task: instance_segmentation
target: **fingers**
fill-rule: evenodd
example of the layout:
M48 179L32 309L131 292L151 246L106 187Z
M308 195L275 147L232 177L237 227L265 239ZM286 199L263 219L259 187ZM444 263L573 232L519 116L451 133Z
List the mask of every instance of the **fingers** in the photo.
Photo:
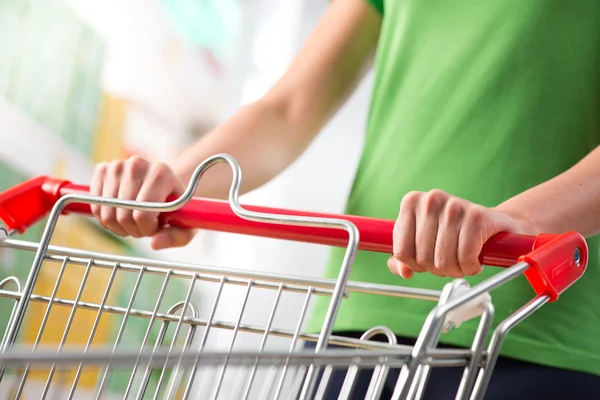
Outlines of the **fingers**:
M139 191L142 186L145 170L148 166L148 162L138 157L131 157L125 164L122 179L119 186L118 194L118 198L124 200L136 200ZM116 208L116 219L121 228L129 235L137 238L146 236L138 227L134 218L134 211L126 208Z
M388 266L392 273L400 275L402 271L410 270L414 272L423 272L426 270L416 262L416 248L415 244L416 226L416 207L418 206L419 196L417 192L407 194L404 198L401 205L399 215L394 227L393 254L395 260L388 261Z
M437 239L435 246L434 264L443 276L449 276L457 278L462 276L462 269L458 260L457 251L459 240L460 225L463 214L463 208L459 201L448 201L444 209L443 215L439 217L439 225Z
M427 272L442 277L446 276L456 278L480 273L482 268L479 262L479 255L484 243L497 232L498 216L496 211L471 203L438 190L434 190L427 193L417 192L408 193L403 199L394 229L393 256L388 261L388 267L392 273L408 279L415 273ZM506 221L507 216L502 214L502 220ZM504 227L511 225L503 222Z
M140 188L136 200L148 202L162 202L166 200L170 194L179 195L183 194L183 189L179 184L171 170L165 164L159 163L150 167L146 178ZM137 210L133 212L133 220L143 236L153 236L159 229L159 213L153 212L146 212Z
M98 164L94 170L90 187L90 194L94 196L102 196L102 188L105 177L108 164L103 162ZM98 205L91 205L91 211L93 216L97 218L100 224L105 225L101 219L100 215L101 207Z
M105 176L101 192L101 197L118 198L121 175L123 171L123 161L114 161L108 165ZM103 206L100 211L100 219L105 227L111 230L115 233L122 236L127 236L127 231L118 223L116 215L116 208Z
M436 242L438 234L438 224L439 226L438 216L443 210L444 205L443 198L433 191L429 195L422 198L417 207L418 217L416 227L415 245L416 251L416 263L425 270L437 276L444 276L443 271L439 271L434 261L434 257L436 249Z
M139 157L134 156L124 161L120 160L109 163L101 163L95 168L90 189L91 195L129 200L148 202L164 202L171 195L179 195L183 194L183 188L169 167L161 163L151 163ZM194 236L194 231L170 228L162 230L159 224L159 213L95 205L91 207L92 213L98 220L101 225L121 236L144 237L154 236L152 243L154 248L178 247L187 244Z
M481 226L486 223L481 220L486 217L482 214L485 210L473 209L470 212L469 218L465 218L465 222L461 230L457 247L457 258L462 270L465 275L475 275L481 272L482 267L479 261L479 256L484 243L489 238L482 236Z

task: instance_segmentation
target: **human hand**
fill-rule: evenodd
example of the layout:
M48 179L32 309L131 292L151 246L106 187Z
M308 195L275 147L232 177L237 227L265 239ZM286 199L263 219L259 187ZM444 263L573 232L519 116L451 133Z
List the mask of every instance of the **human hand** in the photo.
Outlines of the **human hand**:
M162 163L151 163L140 157L134 156L126 160L119 160L108 163L100 163L95 168L90 189L92 195L122 199L152 202L163 202L171 195L181 195L184 189L172 170L166 165ZM91 211L102 226L121 236L144 237L152 237L151 247L156 250L160 249L185 246L192 240L194 234L192 230L169 227L160 227L159 222L159 213L103 206L91 205Z
M484 244L493 236L501 232L516 233L525 233L524 223L496 209L487 208L448 194L439 190L433 190L427 193L419 192L408 193L402 200L399 215L395 224L393 236L393 256L388 259L388 267L392 273L409 280L415 273L428 272L441 277L447 276L457 278L479 274L482 268L478 259Z

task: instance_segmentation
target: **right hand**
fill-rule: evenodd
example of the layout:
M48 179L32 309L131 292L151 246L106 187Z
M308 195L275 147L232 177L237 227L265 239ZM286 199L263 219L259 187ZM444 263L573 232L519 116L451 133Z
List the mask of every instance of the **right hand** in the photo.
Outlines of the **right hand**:
M178 196L183 193L184 189L172 170L166 165L162 163L151 163L138 156L133 156L128 159L98 164L94 171L90 191L92 195L129 200L153 202L164 202L170 194ZM186 246L192 239L195 232L191 230L159 225L159 212L149 212L104 206L92 205L90 209L101 225L120 236L143 237L152 237L151 245L154 250Z

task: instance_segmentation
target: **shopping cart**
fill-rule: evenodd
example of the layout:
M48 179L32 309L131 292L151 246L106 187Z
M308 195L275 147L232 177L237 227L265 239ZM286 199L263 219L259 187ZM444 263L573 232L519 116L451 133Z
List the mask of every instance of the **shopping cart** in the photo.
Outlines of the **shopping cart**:
M0 194L0 218L5 223L0 250L35 252L33 264L24 284L11 275L0 282L0 298L15 300L0 347L0 392L11 398L191 398L274 399L321 398L335 369L348 370L339 398L350 398L358 371L368 369L374 372L365 398L377 399L391 369L400 369L393 399L416 399L422 397L431 368L460 367L465 368L456 399L480 399L484 394L503 340L511 328L545 304L554 300L584 273L587 263L587 245L578 233L532 237L506 234L497 235L485 245L480 260L486 265L508 267L473 288L458 278L437 291L347 281L356 250L392 253L392 221L255 207L242 207L237 200L242 172L233 157L219 154L200 164L184 194L165 203L126 201L90 196L87 187L45 177L34 178ZM347 248L337 280L330 280L135 258L49 245L61 214L90 214L90 203L158 212L164 224L343 247ZM378 296L407 297L435 302L414 346L399 345L390 329L377 325L358 340L331 334L338 309L346 297L358 292ZM494 312L489 292L524 273L535 291L531 301L498 325L486 347ZM192 198L202 173L218 162L229 163L234 175L228 202ZM481 318L471 349L439 349L440 334L472 318ZM301 330L312 299L319 295L331 298L321 333L311 335ZM39 244L10 238L47 216L47 222ZM154 294L155 303L143 309L138 304L144 281L150 276L160 283L144 295ZM162 304L166 293L177 281L181 300L171 304ZM130 346L124 345L129 326L141 324L145 327ZM77 289L70 295L61 295L61 287L78 271ZM244 318L252 307L259 307L264 318L261 323L248 323ZM109 320L116 329L110 341L98 339L98 333ZM116 286L126 276L131 277L127 295L112 296ZM48 285L48 275L53 280L47 291L38 290L42 276ZM316 342L315 350L303 350L301 344L306 341ZM215 296L198 304L198 292ZM243 335L253 338L240 348L236 346ZM93 288L98 297L86 300L86 293ZM60 333L54 340L44 339L50 331ZM329 344L346 347L345 351L328 349ZM72 341L73 334L85 337L84 341ZM376 335L385 335L389 341L374 340ZM276 326L283 315L287 327ZM258 303L251 298L260 293Z

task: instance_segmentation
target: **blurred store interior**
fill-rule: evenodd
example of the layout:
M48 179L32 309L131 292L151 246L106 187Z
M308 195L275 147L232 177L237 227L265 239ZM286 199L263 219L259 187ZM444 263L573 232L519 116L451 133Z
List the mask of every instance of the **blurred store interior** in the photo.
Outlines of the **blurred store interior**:
M328 5L327 0L0 0L0 191L31 177L47 175L69 179L77 183L88 184L95 163L138 154L146 158L168 161L184 148L225 119L241 105L256 99L281 75ZM182 249L154 252L145 240L121 240L102 230L92 221L66 216L53 236L53 243L76 248L141 257L290 274L318 276L328 256L327 247L200 231L192 244ZM342 212L361 148L371 83L369 76L338 116L329 124L302 158L270 184L243 197L242 203L318 211ZM32 255L9 251L0 261L3 277L12 274L26 278ZM43 222L23 235L26 240L39 241ZM194 293L200 307L211 300L205 292ZM255 306L256 318L263 318L266 310ZM280 324L287 325L282 312Z

